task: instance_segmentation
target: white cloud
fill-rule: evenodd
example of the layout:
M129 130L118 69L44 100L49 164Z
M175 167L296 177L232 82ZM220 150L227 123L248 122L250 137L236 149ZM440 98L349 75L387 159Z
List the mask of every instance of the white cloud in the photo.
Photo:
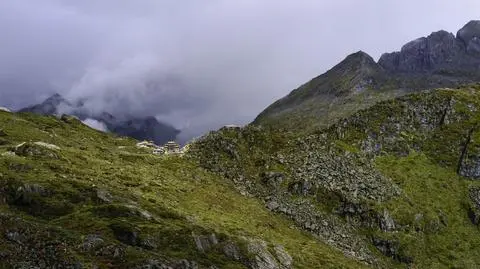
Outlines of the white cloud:
M83 122L83 123L91 128L104 132L108 132L109 131L106 125L102 122L96 120L94 119L88 118L81 122Z

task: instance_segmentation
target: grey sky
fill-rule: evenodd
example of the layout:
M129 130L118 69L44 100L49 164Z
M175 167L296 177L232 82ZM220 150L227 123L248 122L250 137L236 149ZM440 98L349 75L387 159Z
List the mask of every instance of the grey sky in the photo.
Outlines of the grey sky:
M116 0L0 0L0 105L16 108L39 102L56 91L70 98L90 97L89 107L141 115L152 114L190 132L217 127L223 124L249 122L268 105L311 78L324 72L352 52L363 50L377 59L384 52L398 50L404 43L437 30L443 29L454 33L471 19L479 19L480 0L427 0L423 1L349 0L324 1L316 0L212 0L208 1Z

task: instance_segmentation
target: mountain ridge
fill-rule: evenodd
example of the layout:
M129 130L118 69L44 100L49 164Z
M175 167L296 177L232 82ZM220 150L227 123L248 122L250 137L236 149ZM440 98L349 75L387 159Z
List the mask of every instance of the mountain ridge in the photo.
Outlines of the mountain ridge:
M74 103L69 101L59 94L55 93L40 104L30 106L19 110L19 112L27 112L45 115L53 115L66 114L75 116L84 121L89 120L93 120L102 124L109 131L118 135L131 137L140 140L151 140L158 144L163 144L171 140L175 140L180 131L168 124L160 122L153 116L141 117L134 117L126 115L121 117L120 119L105 111L98 113L93 113L84 107L84 99Z
M439 31L405 44L399 52L386 53L381 56L378 62L374 61L371 56L362 51L348 55L345 59L323 74L311 80L275 102L258 115L252 124L260 124L272 127L294 130L298 131L308 129L322 128L328 126L340 118L348 116L359 109L365 108L379 101L403 95L411 92L442 87L454 87L480 81L480 54L476 53L476 46L480 39L480 21L471 21L458 31L457 37L445 31Z

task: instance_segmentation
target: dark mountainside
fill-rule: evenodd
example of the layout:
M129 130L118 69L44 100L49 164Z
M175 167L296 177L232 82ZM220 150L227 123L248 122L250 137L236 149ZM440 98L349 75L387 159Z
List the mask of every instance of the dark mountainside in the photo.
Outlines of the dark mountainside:
M480 81L480 21L471 21L459 30L456 37L452 34L445 31L434 32L427 37L423 37L408 43L398 52L383 54L377 64L369 55L363 52L358 52L349 56L343 61L332 69L298 88L285 97L277 101L260 114L253 123L271 126L288 130L304 130L327 126L339 119L350 115L359 109L364 109L379 101L421 90L442 87L453 87L472 82Z
M438 32L408 44L399 52L382 56L378 64L364 52L354 53L329 71L304 85L263 112L254 123L244 127L226 127L208 134L187 146L184 154L154 155L149 149L138 148L134 139L116 136L89 128L75 117L65 116L60 117L0 111L0 268L85 268L226 269L397 268L478 268L480 260L480 96L478 42L480 34L479 22L470 22L455 37L445 32ZM72 106L57 96L42 106L32 107L34 113L55 114L61 103ZM110 119L111 115L104 114L100 118Z
M50 97L40 104L35 105L19 110L19 112L29 112L44 115L56 115L64 113L75 116L82 120L91 119L98 121L104 124L109 131L118 135L131 137L140 140L149 140L161 145L176 138L180 131L176 129L172 126L158 121L155 117L123 117L119 119L107 112L98 113L94 114L84 108L82 102L80 102L73 104L58 94L55 94Z

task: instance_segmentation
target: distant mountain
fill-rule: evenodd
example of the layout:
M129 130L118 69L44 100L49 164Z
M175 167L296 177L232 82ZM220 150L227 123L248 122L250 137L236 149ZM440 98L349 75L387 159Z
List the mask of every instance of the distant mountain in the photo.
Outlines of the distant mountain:
M141 140L151 140L158 144L163 144L171 140L175 140L180 131L176 129L171 125L159 122L156 118L151 116L145 117L117 117L107 112L93 113L85 108L83 102L73 103L67 100L59 94L54 94L43 102L39 104L35 105L19 110L19 112L29 112L44 115L51 115L68 114L78 117L81 121L92 120L97 121L105 126L111 132L122 136L126 136Z
M302 131L329 126L337 120L348 116L357 111L371 106L379 101L403 95L413 91L443 87L454 87L467 83L480 81L480 21L471 21L458 31L456 36L445 31L435 32L428 36L417 39L406 44L397 52L383 54L377 63L365 52L358 52L351 55L327 72L313 79L274 103L266 109L255 119L254 123L269 126L276 128Z

